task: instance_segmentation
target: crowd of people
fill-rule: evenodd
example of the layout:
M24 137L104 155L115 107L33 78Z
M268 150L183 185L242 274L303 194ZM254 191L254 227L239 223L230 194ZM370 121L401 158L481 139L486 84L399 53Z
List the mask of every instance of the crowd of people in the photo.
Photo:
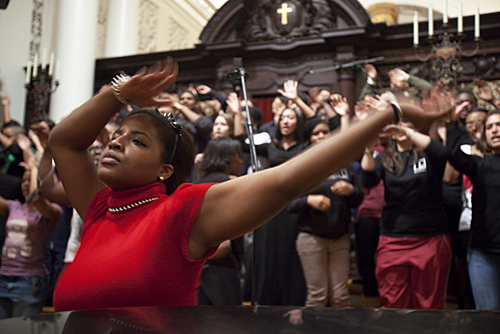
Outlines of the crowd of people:
M324 88L301 92L297 81L284 81L272 104L273 119L262 125L262 112L248 99L248 105L234 92L222 93L202 84L174 94L167 89L177 77L177 65L169 58L131 76L120 75L57 125L48 119L38 120L27 131L10 117L8 96L3 98L4 122L1 134L0 173L0 238L3 244L0 271L0 318L39 314L43 305L53 305L57 311L132 306L175 305L236 305L252 300L261 305L283 305L300 307L288 314L297 321L303 306L350 307L349 284L353 251L363 286L363 305L369 307L443 309L449 292L456 296L460 309L500 309L500 217L497 209L500 165L500 89L478 78L473 82L475 90L448 90L394 68L388 72L391 87L381 88L375 66L366 64L367 81L353 111L345 97ZM250 118L257 158L253 169L246 117ZM478 100L490 109L478 109Z

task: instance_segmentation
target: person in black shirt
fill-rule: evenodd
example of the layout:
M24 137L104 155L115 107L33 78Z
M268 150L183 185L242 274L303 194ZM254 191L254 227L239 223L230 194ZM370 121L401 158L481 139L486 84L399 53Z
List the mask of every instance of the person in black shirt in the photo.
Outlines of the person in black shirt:
M298 227L299 233L297 237L296 246L302 265L307 285L307 298L305 306L311 307L326 306L328 302L331 307L350 307L348 286L350 253L349 226L351 222L351 208L357 207L363 199L363 193L356 173L352 167L347 167L330 176L319 186L306 195L295 199L287 208L289 212L299 213ZM317 117L309 121L305 128L305 136L313 145L322 141L330 135L330 130L327 122Z
M500 110L497 109L489 112L485 122L484 135L491 153L483 156L465 154L460 148L461 144L469 140L468 135L465 128L459 126L457 122L452 123L447 126L447 146L450 156L449 161L457 170L467 175L473 184L472 203L471 239L469 249L469 272L474 299L477 310L483 310L500 309L500 213L498 209L500 204ZM454 114L455 118L459 118L459 114Z
M434 141L428 136L415 131L411 123L402 123L406 126L389 126L386 133L393 136L388 149L374 159L372 151L366 150L361 162L361 182L364 187L376 186L382 178L384 182L386 205L382 211L380 236L377 250L376 273L382 305L389 308L444 308L447 283L451 257L450 237L448 233L446 215L443 205L442 180L447 158L445 146Z
M199 305L241 305L242 299L240 276L241 262L243 258L243 236L233 240L227 240L222 243L215 254L205 262L200 278L201 284L199 290ZM224 182L230 180L230 176L234 176L238 174L242 160L241 159L241 146L239 142L229 138L221 137L210 140L206 148L200 168L203 174L200 183Z

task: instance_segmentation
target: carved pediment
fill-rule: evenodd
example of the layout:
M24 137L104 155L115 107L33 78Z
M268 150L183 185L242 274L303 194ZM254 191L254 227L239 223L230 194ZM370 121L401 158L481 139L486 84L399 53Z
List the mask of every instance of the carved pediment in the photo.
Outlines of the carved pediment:
M228 0L212 17L201 34L200 39L203 44L230 44L234 42L260 43L264 42L275 43L289 42L302 37L319 36L326 32L359 27L364 28L371 23L368 14L357 0Z
M271 41L288 41L294 38L306 36L316 36L337 26L336 17L332 12L326 1L300 0L269 0L265 1L261 1L251 14L251 18L247 21L243 30L244 39L250 42Z

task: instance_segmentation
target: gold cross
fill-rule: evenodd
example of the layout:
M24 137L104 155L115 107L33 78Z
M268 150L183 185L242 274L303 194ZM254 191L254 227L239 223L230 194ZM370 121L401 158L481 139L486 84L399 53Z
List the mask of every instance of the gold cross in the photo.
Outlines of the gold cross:
M288 7L288 5L287 3L283 3L281 8L277 9L277 13L281 15L282 15L281 20L282 25L287 25L288 23L288 19L287 14L293 12L293 9Z

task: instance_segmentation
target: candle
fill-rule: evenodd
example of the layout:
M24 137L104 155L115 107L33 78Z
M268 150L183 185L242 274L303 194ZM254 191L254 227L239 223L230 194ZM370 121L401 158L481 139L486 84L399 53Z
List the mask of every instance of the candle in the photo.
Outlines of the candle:
M462 33L463 31L463 10L462 1L459 1L459 13L457 21L457 31L458 33Z
M54 69L54 52L52 51L49 58L49 64L48 75L51 76L52 76Z
M55 72L54 77L56 82L60 81L59 80L60 70L60 59L57 59L55 68Z
M448 22L447 5L447 0L444 0L443 17L443 24L447 24Z
M38 54L35 54L34 58L33 67L33 77L36 77L38 73Z
M45 70L47 64L47 60L46 58L47 50L45 46L42 51L41 65L41 69L44 70Z
M475 19L475 38L479 38L480 36L480 24L479 7L479 3L476 4Z
M418 18L418 13L416 10L414 13L413 31L414 33L413 38L414 36L414 45L418 45L419 43L419 35Z
M434 35L433 22L433 9L432 4L429 4L428 15L428 32L429 36L433 36Z
M27 65L26 74L26 78L25 83L28 85L31 81L31 66L32 66L30 61L28 61Z

